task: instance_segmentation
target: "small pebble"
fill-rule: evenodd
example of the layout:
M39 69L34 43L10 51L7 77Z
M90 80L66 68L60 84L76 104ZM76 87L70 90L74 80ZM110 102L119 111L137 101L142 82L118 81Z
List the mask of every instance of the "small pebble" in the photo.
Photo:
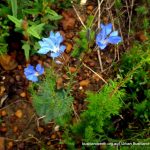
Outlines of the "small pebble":
M74 67L69 67L69 71L72 73L74 73L78 70Z
M20 95L20 97L24 98L25 96L26 98L26 92L21 92Z
M38 132L41 133L44 131L44 128L40 127L38 127Z
M88 79L80 81L79 85L80 83L80 86L85 87L87 87L89 85L90 81Z
M15 112L15 116L19 118L22 118L23 115L22 110L18 109L20 110L18 110Z
M4 109L1 113L2 118L3 117L7 115L7 113Z
M16 77L16 81L20 81L21 77L20 75L16 75L15 79Z

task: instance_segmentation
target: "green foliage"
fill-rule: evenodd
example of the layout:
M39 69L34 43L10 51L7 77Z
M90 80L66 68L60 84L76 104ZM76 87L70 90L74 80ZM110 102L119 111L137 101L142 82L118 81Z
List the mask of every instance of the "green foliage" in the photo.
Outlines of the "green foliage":
M63 137L64 139L66 144L68 144L68 141L66 140L73 141L80 140L84 143L89 143L87 142L94 143L92 142L96 143L103 142L103 140L107 139L107 135L105 130L105 126L109 125L107 124L108 120L110 121L112 116L117 115L118 115L120 110L122 106L122 101L121 101L125 94L123 90L119 90L114 94L112 94L118 85L118 83L116 82L110 81L109 84L106 84L101 91L97 93L93 92L87 92L87 96L86 100L88 101L87 110L81 113L79 121L71 126L67 127L67 133L66 130ZM95 149L95 146L92 146L91 149ZM68 138L69 136L69 140Z
M115 0L115 5L114 3L115 7L115 8L120 9L123 5L121 0Z
M79 38L77 38L75 39L75 43L73 49L73 51L71 55L74 57L78 57L82 54L80 53L88 52L91 45L93 45L94 40L95 36L95 32L94 31L90 29L92 23L94 19L94 16L89 16L86 23L87 26L86 29L84 28L77 34L79 34Z
M89 103L87 107L87 110L82 113L81 116L81 121L77 124L73 126L73 132L82 136L82 140L85 142L97 142L103 139L102 135L104 134L104 130L103 129L105 125L105 122L111 118L111 116L120 114L119 113L119 111L122 105L122 104L121 100L125 93L123 92L125 91L120 90L116 93L113 95L111 95L112 91L116 88L117 84L117 83L111 81L109 84L105 85L103 89L99 92L98 93L88 92L87 95L87 100ZM90 131L87 133L88 129Z
M15 16L8 15L8 18L14 23L17 28L22 28L22 20L17 19Z
M127 73L131 71L131 69L134 70L134 72L131 76L131 77L125 84L124 88L126 91L126 97L124 100L125 104L126 102L126 106L124 109L127 111L131 111L129 110L133 109L133 119L137 121L142 123L143 129L141 130L146 130L147 126L148 125L150 116L149 111L150 111L149 108L150 102L149 104L150 96L149 92L150 93L149 89L150 85L150 80L149 71L148 73L150 66L150 55L149 51L150 45L148 40L147 42L143 43L143 44L135 42L133 47L126 53L122 56L122 58L120 68L120 75L124 77ZM136 124L135 121L131 123L133 124L132 125L131 128L125 131L125 132L128 137L133 137L134 133L134 130L131 129L137 128L141 129L141 125L140 124ZM138 137L141 133L140 129L137 133L140 134L136 137ZM144 135L140 138L145 138ZM134 68L138 68L135 70L134 69Z
M34 53L35 53L34 45L37 43L37 40L41 39L43 35L44 35L51 31L49 30L57 29L57 21L61 19L63 17L49 7L53 4L53 2L48 0L38 0L34 1L30 0L25 0L27 1L22 0L16 1L18 0L8 0L4 3L0 4L2 8L0 8L0 16L6 20L11 21L15 24L15 31L23 34L24 40L21 42L23 43L22 48L23 48L26 60L29 60L29 56ZM4 49L6 46L3 48ZM6 17L7 15L7 19ZM25 43L26 41L26 45Z
M149 109L150 104L150 100L149 102L150 99L147 100L145 100L140 103L135 104L134 108L135 112L135 116L139 118L144 122L149 122L150 120L149 121L150 115L149 111L150 113L150 107Z
M7 52L7 48L8 44L6 43L6 39L9 35L9 28L6 24L5 22L0 19L0 28L1 26L0 35L1 35L0 38L0 55L6 54Z
M139 6L135 9L138 14L140 14L144 15L148 14L148 9L144 6Z
M12 12L14 17L17 17L17 0L11 0Z
M141 31L141 29L147 31L149 27L149 23L150 21L149 16L150 10L149 12L150 3L146 0L142 1L140 1L136 4L138 5L135 5L135 12L137 13L136 16L138 17L134 17L132 23L134 26L138 26L133 28L139 28ZM140 22L138 18L142 18L140 20Z
M34 24L30 27L27 28L27 33L30 35L34 36L36 38L40 39L41 38L40 34L43 29L43 26L46 24L42 23L41 24L35 25Z
M25 57L27 61L29 59L30 49L30 45L28 43L24 42L22 48L24 51Z
M32 47L36 44L36 40L34 44L34 40L31 39L35 38L40 39L41 37L41 33L43 29L45 24L43 23L37 25L36 23L30 21L28 25L28 22L25 20L21 20L20 18L20 20L13 16L9 15L8 14L8 18L15 24L16 27L16 31L17 30L23 33L23 35L28 39L24 41L21 42L23 43L22 48L24 51L25 56L26 60L29 60L30 52L32 49Z
M50 69L46 71L46 76L44 80L39 83L37 83L33 84L30 90L31 92L31 96L33 100L33 105L38 115L44 119L45 123L47 123L53 120L55 120L55 122L61 125L61 124L65 124L68 120L70 116L72 103L73 99L71 95L70 94L70 89L65 90L63 89L56 90L56 76L52 69Z

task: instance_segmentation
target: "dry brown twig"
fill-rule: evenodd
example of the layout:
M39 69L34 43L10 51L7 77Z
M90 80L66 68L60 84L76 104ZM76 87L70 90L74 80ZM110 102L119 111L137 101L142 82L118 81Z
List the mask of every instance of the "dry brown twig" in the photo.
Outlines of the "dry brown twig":
M92 72L97 76L106 84L107 84L107 81L100 75L89 67L84 63L83 62L83 66L90 70Z

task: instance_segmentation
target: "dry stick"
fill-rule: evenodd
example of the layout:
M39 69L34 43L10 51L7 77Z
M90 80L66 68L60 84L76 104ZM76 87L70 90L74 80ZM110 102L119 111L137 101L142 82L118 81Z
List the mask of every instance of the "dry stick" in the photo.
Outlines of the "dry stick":
M101 17L100 9L101 5L104 0L101 0L101 2L98 0L98 11L99 9L98 18L98 28L100 28L100 15ZM101 70L102 73L103 71L103 67L101 58L100 51L101 50L97 49L97 53L100 66Z
M125 0L126 4L127 10L129 22L128 35L128 46L129 44L129 34L131 30L131 23L132 15L132 11L134 3L134 0L131 1L131 5L130 8L131 6L131 11L129 11L129 8L127 0L126 2Z
M83 22L81 18L74 5L72 5L74 10L76 13L76 14L84 28L87 29L87 28Z
M107 84L107 81L101 76L96 72L89 67L84 63L83 62L83 66L90 70L92 72L96 75L106 84Z
M113 28L115 30L115 26L114 26L114 19L113 19L113 14L112 14L112 11L110 10L113 6L115 4L115 1L111 5L110 3L107 3L106 5L109 5L107 6L108 8L106 8L108 10L108 12L110 14L110 17L111 17L111 21L113 25ZM115 47L114 60L117 58L119 60L119 49L118 49L118 46ZM110 5L110 6L109 6Z
M119 30L122 40L123 40L123 36L120 23L120 20L118 19ZM125 45L123 41L123 48L125 49ZM116 10L116 12L117 12L117 11Z
M72 108L77 120L80 120L80 118L76 111L75 110L73 105L72 103Z

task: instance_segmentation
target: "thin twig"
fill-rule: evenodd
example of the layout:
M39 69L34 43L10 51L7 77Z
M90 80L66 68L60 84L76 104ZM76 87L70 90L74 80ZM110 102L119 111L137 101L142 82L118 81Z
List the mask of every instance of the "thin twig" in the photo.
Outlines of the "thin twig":
M98 0L98 11L99 9L98 18L98 30L100 27L100 23L101 9L101 4L102 4L104 0L101 0L101 2ZM103 71L103 67L100 53L99 49L97 49L97 53L100 66L101 70L102 71Z
M81 18L74 5L72 5L74 10L76 13L76 14L84 28L87 29L87 28L83 22Z
M92 72L96 75L106 84L107 84L107 81L101 76L96 72L89 67L84 63L83 62L83 66L90 70Z
M101 58L100 51L101 50L97 49L97 52L99 63L101 70L102 73L103 71L103 67Z
M80 118L76 111L75 110L73 105L72 103L72 108L75 115L78 121L79 119L80 121Z

